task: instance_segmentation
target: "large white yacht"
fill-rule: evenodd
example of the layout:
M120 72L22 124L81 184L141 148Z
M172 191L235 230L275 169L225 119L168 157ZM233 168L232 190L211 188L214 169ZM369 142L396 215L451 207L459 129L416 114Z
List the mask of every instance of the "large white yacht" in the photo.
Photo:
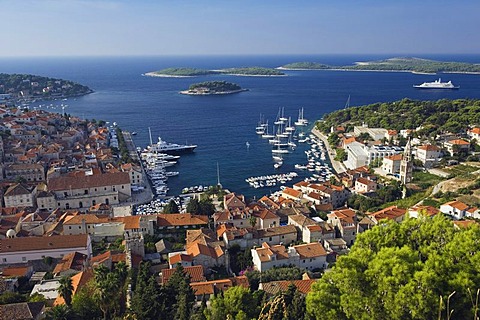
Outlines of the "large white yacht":
M420 85L416 85L412 86L415 88L422 89L458 89L461 87L453 85L454 84L450 81L446 82L442 82L440 77L439 79L434 81L435 82L425 82Z

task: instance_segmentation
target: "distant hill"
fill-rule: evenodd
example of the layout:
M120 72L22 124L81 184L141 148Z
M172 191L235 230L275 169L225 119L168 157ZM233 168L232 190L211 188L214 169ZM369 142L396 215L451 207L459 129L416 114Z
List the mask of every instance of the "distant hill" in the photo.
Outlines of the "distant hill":
M162 76L183 77L187 77L200 76L214 74L218 74L219 72L202 69L194 68L168 68L157 71L149 72L144 75L151 76Z
M317 123L318 129L326 133L330 132L330 128L333 126L343 125L351 129L355 126L359 126L365 124L372 128L379 127L396 130L422 128L425 135L434 137L437 133L444 132L460 132L473 125L478 125L480 122L480 100L474 99L465 99L449 100L445 99L434 101L421 101L406 99L398 101L378 103L357 107L352 107L335 111L328 114L324 115L323 120Z
M354 70L388 71L408 71L422 73L439 73L443 72L458 73L480 73L480 64L476 64L461 62L448 62L412 57L395 57L390 59L372 61L360 62L355 63L355 65L343 66L333 66L322 64L315 62L297 62L281 66L279 69L306 69L310 70L329 69Z
M0 73L0 94L4 94L9 96L11 100L23 100L27 101L37 99L46 99L63 98L84 95L93 92L93 90L86 86L67 80L46 77L28 74L8 74Z
M243 67L241 68L231 68L219 70L219 72L233 75L254 76L282 76L286 74L278 70L270 68L258 67Z
M315 62L294 62L296 63L292 63L284 65L278 68L279 69L286 69L286 70L290 69L311 70L315 70L330 69L331 67L327 65Z
M248 76L281 76L286 74L278 70L270 68L258 67L252 67L230 68L218 70L209 70L194 68L185 68L168 68L157 71L149 72L145 74L146 76L161 77L190 77L210 75L223 74L235 75Z

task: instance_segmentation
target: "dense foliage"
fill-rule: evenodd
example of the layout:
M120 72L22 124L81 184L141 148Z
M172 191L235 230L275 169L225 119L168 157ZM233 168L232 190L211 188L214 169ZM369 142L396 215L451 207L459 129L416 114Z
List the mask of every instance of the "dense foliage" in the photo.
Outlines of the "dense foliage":
M218 74L218 72L214 71L196 68L167 68L157 71L153 72L153 74L161 75L178 76L198 76L214 74Z
M363 62L348 66L333 66L312 62L298 62L284 65L283 68L290 69L333 69L356 70L370 70L393 71L408 71L424 73L451 72L480 72L480 64L476 64L460 62L448 62L423 59L412 57L397 57L383 60Z
M189 90L190 91L203 90L207 89L211 92L220 92L237 91L242 89L239 85L232 83L224 81L205 81L207 82L203 82L190 85Z
M278 70L270 68L258 67L245 67L241 68L232 68L220 70L220 72L229 74L238 75L244 75L269 76L276 76L285 75L284 73Z
M391 221L387 221L358 236L348 255L340 257L331 271L326 273L313 287L312 291L307 297L307 311L319 319L447 319L445 304L440 305L439 299L448 300L448 296L454 293L449 300L449 311L454 310L451 319L477 319L473 314L475 306L475 293L480 286L480 228L475 225L468 229L458 229L441 214L433 218L408 219L400 224ZM443 315L439 318L439 307Z
M312 70L327 69L331 68L330 66L323 64L315 62L297 62L288 64L282 66L282 68L287 69L301 69Z
M445 99L434 101L421 101L406 99L400 101L381 103L377 103L364 106L347 108L330 113L324 116L323 121L317 122L317 127L324 132L329 132L331 127L343 124L347 124L360 125L364 123L371 127L379 127L396 130L407 129L424 128L417 134L434 137L438 133L443 131L456 132L460 132L466 129L470 125L476 125L480 124L480 100L466 99L449 100Z
M156 281L155 276L150 274L148 263L143 263L140 267L135 284L134 292L131 303L131 310L137 319L171 319L188 320L192 314L192 311L195 300L195 296L190 284L190 278L185 273L182 267L179 265L166 284L160 287Z
M0 73L0 94L10 94L15 98L44 98L65 97L82 95L93 92L92 90L86 86L67 80L45 77L27 74L10 74Z
M407 70L409 71L430 73L445 72L480 72L480 64L475 64L459 62L448 62L423 59L412 57L397 57L399 58L394 58L357 64L355 66L347 67L342 67L342 68L358 70L382 70L403 71Z

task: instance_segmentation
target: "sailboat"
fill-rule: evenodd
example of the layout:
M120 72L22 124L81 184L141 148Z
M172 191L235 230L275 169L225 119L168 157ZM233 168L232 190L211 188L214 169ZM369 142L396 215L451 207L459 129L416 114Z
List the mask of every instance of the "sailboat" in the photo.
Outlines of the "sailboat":
M346 103L344 109L346 109L350 107L350 95L349 95Z
M295 127L291 125L291 117L289 117L288 120L288 126L285 127L285 131L289 132L293 132L295 131Z
M262 133L262 138L269 139L273 138L276 136L273 134L269 134L268 131L268 121L267 121L265 129L266 131L263 135Z
M283 118L283 112L281 115L281 110L283 109L279 108L279 112L278 110L276 121L274 123L275 125L279 125L284 124L287 119Z
M282 107L281 117L278 119L284 123L288 120L288 119L284 117L284 107Z
M282 149L281 150L280 145L277 144L277 148L276 149L272 149L272 153L275 154L286 154L290 152L286 149Z
M265 124L263 122L262 114L260 114L260 119L257 127L256 128L256 132L259 136L260 135L264 134L265 130Z
M308 124L308 120L304 118L304 109L303 107L299 110L299 114L298 119L294 124L297 126L306 126Z

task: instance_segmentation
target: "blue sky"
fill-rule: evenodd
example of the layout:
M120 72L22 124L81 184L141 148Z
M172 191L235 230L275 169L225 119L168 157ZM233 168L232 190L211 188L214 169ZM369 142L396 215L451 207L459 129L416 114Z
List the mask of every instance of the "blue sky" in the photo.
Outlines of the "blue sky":
M480 53L480 0L399 0L395 1L385 0L315 0L227 0L221 1L211 0L117 0L0 0L0 56L48 56L159 55L260 54L361 54L365 53L394 54L419 54Z

